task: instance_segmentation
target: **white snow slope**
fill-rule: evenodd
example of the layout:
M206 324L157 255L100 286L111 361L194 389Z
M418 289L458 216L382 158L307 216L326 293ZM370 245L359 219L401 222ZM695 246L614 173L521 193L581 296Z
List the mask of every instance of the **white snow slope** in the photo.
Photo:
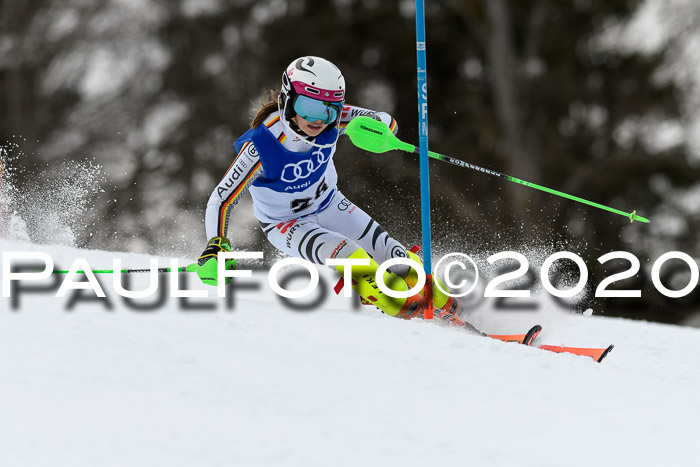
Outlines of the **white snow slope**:
M531 323L545 326L538 343L601 347L613 342L616 348L601 365L588 358L553 353L479 337L423 321L398 321L334 295L312 312L291 311L268 287L265 273L257 273L245 283L259 286L237 293L232 310L221 306L209 311L185 310L174 297L149 312L132 310L115 293L109 277L100 279L113 309L97 301L79 301L69 310L70 295L56 299L55 293L22 291L17 308L5 297L0 303L0 466L442 466L626 466L693 465L700 453L697 442L700 425L700 330L617 319L572 315L549 305L546 297L537 298L543 306L538 312L507 314L487 309L468 317L491 333L523 332ZM64 269L77 257L86 257L93 269L111 268L113 257L123 257L125 267L148 267L149 257L0 241L2 251L45 251ZM132 289L146 288L147 273L133 280ZM330 272L320 271L326 285L335 285ZM210 298L190 302L217 304L212 288ZM208 290L190 279L188 289Z

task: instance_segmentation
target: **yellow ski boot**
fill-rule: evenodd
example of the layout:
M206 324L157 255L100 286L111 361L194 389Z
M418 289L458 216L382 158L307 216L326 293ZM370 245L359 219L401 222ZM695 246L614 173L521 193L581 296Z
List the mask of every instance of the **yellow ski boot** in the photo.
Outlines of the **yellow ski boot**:
M459 304L454 298L447 295L441 291L436 284L438 283L443 290L448 290L447 288L437 276L433 274L433 287L432 291L433 297L433 306L435 310L435 317L443 316L447 319L447 315L458 317L461 310ZM418 275L414 269L411 269L405 279L409 287L414 287L418 281ZM419 248L416 246L407 251L408 258L417 262L422 265L423 261L417 254Z
M368 266L352 266L352 288L364 301L374 305L387 315L405 319L411 319L415 317L422 317L425 310L426 302L421 294L416 294L408 298L396 298L388 296L381 291L376 283L376 275L379 265L365 250L360 248L349 256L350 259L369 259L370 263ZM400 292L404 292L410 289L406 281L396 274L385 271L383 277L384 282L390 289ZM344 267L340 265L334 268L344 277ZM336 294L340 289L336 287Z

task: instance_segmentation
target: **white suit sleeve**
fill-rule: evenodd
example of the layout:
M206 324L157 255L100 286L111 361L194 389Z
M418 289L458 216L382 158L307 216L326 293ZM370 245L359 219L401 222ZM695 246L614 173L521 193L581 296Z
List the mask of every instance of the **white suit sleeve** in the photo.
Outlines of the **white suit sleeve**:
M263 175L262 165L257 150L252 142L246 142L238 154L222 179L212 193L207 204L205 219L206 234L208 239L217 236L226 236L228 228L229 216L233 208L249 188L253 181Z
M346 126L352 119L358 116L369 116L382 121L387 124L393 133L396 134L398 130L398 125L395 119L389 114L385 112L380 112L364 108L351 105L344 105L339 126L340 133L343 134Z

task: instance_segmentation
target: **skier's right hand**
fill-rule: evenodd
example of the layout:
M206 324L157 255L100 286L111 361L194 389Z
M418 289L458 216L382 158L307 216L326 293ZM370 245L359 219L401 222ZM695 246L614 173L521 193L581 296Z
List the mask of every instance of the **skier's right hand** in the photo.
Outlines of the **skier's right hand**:
M217 236L209 240L205 249L198 259L195 268L197 275L204 284L216 286L219 282L218 277L218 256L219 252L231 252L230 240L225 237ZM235 259L227 259L225 265L225 269L230 270L235 269L236 265ZM224 278L226 286L230 281L230 277Z

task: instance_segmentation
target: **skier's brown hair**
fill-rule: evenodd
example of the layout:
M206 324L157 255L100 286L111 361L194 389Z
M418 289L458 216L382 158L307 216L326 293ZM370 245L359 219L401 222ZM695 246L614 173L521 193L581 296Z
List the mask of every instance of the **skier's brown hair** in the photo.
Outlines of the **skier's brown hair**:
M251 128L255 129L261 125L269 115L278 110L278 98L280 92L268 89L263 92L259 101L260 105L250 124Z

